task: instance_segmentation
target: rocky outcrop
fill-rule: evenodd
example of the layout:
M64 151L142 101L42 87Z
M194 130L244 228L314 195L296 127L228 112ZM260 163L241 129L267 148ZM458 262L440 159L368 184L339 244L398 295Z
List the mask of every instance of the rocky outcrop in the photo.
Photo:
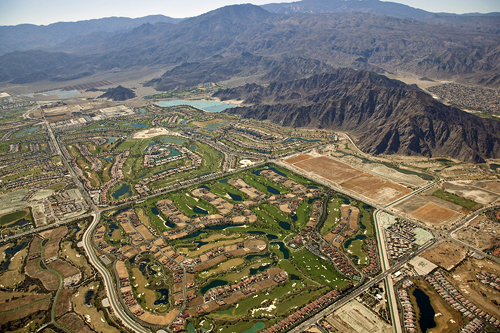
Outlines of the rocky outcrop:
M375 154L396 154L430 156L449 156L467 162L482 162L487 158L500 158L500 121L481 118L452 107L441 104L415 86L411 86L375 73L350 69L340 69L335 71L285 83L272 83L265 87L257 84L251 84L218 92L214 96L223 99L241 99L248 106L230 109L226 112L239 114L244 117L270 121L284 126L329 129L349 132L357 139L357 143L364 152Z

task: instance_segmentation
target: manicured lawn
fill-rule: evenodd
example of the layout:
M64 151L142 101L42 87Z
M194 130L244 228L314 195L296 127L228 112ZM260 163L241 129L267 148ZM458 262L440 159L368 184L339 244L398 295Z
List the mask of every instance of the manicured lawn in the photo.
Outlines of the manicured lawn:
M339 223L340 219L340 207L344 200L336 198L333 198L328 204L328 215L321 230L321 235L324 235L331 231L333 227L334 227Z
M297 217L297 221L295 223L301 230L307 223L309 221L311 208L312 204L308 204L308 200L303 200L298 206L296 212Z
M310 276L324 285L329 286L335 289L340 289L348 284L344 277L340 273L336 271L335 267L324 260L317 257L305 249L303 249L296 252L291 252L291 257L296 265L302 269L302 271L310 275Z
M19 211L4 215L0 217L0 225L3 225L8 223L13 222L22 218L27 214L27 212L23 210Z
M432 195L447 201L454 203L463 207L469 210L476 210L482 207L482 205L478 204L478 203L459 196L453 194L440 189L436 191L435 191Z
M363 246L364 242L363 240L353 240L347 249L349 255L353 255L358 257L357 261L356 258L352 258L352 259L354 263L359 265L360 266L364 266L369 263L369 258L367 253L363 250Z

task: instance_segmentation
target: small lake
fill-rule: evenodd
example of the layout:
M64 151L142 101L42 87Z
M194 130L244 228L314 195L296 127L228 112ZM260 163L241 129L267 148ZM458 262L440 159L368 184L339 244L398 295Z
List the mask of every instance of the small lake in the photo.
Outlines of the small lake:
M223 286L228 285L228 282L223 280L215 279L217 280L214 280L210 283L204 287L200 289L201 294L203 295L209 290L213 288Z
M109 226L109 230L110 230L108 234L108 238L109 236L111 239L113 231L119 229L117 225L115 223L111 223Z
M209 125L206 127L207 130L212 131L221 126L223 126L230 123L230 121L227 121L227 122L215 124Z
M161 289L157 289L154 291L160 294L160 296L156 301L155 299L154 305L161 305L159 304L165 305L169 304L169 292L168 288L159 288Z
M496 170L500 168L500 165L498 164L490 164L490 169L492 170Z
M187 141L183 139L182 139L166 137L163 137L161 138L162 142L168 142L177 144L181 144Z
M140 114L144 114L148 112L147 111L143 109L140 109L139 112Z
M123 183L121 187L111 195L116 199L117 199L124 195L130 196L132 195L129 185Z
M151 212L155 215L159 215L159 212L157 208L155 207L151 207Z
M193 212L197 214L199 214L208 215L208 211L205 210L197 206L196 206L194 207L193 208Z
M280 221L279 224L279 226L285 230L290 230L291 228L290 224L289 223L284 221Z
M116 142L117 139L115 138L104 138L107 139L109 144L111 144L115 142Z
M308 200L308 204L311 204L315 201L319 199L321 199L321 197L313 197L315 198L311 198Z
M226 178L219 180L219 183L227 183L228 179Z
M229 193L231 192L226 193L231 197L232 200L237 201L242 201L242 197L240 195Z
M105 161L109 162L113 160L114 158L114 156L111 156L103 158Z
M301 280L300 277L294 274L290 274L290 279L293 280L299 281Z
M254 333L259 330L265 328L265 324L262 322L258 322L249 329L242 332L243 333Z
M249 255L244 258L246 260L252 260L254 258L266 258L270 257L270 253L266 253L268 254L253 254Z
M123 125L125 125L134 126L132 127L139 128L146 128L149 126L142 124L133 124L127 123Z
M292 142L299 140L304 142L308 142L312 143L315 142L319 142L322 140L314 139L310 140L308 139L292 137L293 138L288 139L287 141L283 142L284 144Z
M348 248L351 244L354 241L359 240L363 240L367 238L367 236L362 234L360 235L358 235L355 237L346 241L344 245L344 246L347 250Z
M338 198L344 201L344 204L349 205L351 204L351 201L347 198L343 196L338 196Z
M279 245L279 249L282 253L284 257L284 259L289 259L289 250L285 247L284 243L280 241L281 242L277 242L275 243Z
M6 259L2 266L2 270L3 272L7 271L11 261L11 258L22 249L25 247L28 242L24 242L19 245L12 247L7 248L4 252Z
M250 275L256 275L264 271L268 268L269 268L269 265L263 265L257 268L250 268Z
M276 195L280 195L281 193L281 192L273 187L269 186L267 186L267 191L272 194Z
M18 134L14 136L17 137L27 133L31 133L35 131L40 127L37 126L24 130Z
M220 112L226 110L226 109L235 107L235 105L217 102L216 101L198 100L173 100L169 101L162 101L157 104L162 107L167 107L184 105L188 105L204 110L208 112Z
M422 291L422 290L418 288L414 290L413 295L416 298L417 304L420 310L420 314L419 325L422 332L427 332L427 330L436 327L436 323L434 319L435 315L435 311L431 305L429 296Z
M87 304L85 305L89 306L92 304L90 303L94 294L94 290L88 290L85 295L85 299L84 304Z
M288 178L288 176L282 172L273 167L266 167L268 168L259 169L253 172L252 173L258 176L260 176L260 172L266 170L271 170L280 175L284 177Z

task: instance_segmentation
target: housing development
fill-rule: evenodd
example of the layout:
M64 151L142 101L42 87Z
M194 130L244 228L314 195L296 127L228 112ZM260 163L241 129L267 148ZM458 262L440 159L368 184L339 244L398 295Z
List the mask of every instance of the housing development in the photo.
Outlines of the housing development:
M407 332L500 332L500 185L495 160L476 166L447 158L404 157L396 155L370 156L360 151L347 134L326 130L294 129L234 116L222 110L232 105L205 100L221 109L209 113L187 99L168 106L153 96L121 102L68 99L64 102L16 101L18 106L4 110L0 122L0 250L3 254L0 278L0 327L2 331L73 332Z

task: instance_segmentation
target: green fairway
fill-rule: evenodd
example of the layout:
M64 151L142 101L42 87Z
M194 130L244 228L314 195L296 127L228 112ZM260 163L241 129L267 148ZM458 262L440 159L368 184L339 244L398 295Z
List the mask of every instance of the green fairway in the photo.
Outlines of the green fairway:
M25 216L26 216L27 212L23 210L22 211L18 211L4 215L0 217L0 225L3 225L8 223L13 222L22 218Z
M296 252L291 252L291 257L294 263L304 272L309 275L314 279L325 285L338 290L348 285L348 281L337 271L333 265L322 259L317 257L305 249L303 249Z
M459 196L453 194L440 189L436 191L432 194L432 195L447 201L454 203L463 207L469 210L476 210L482 207L482 205L478 204L478 203Z
M333 198L328 204L328 215L321 230L321 235L325 235L333 229L340 221L340 215L341 217L340 208L341 204L342 206L343 200L338 198Z

